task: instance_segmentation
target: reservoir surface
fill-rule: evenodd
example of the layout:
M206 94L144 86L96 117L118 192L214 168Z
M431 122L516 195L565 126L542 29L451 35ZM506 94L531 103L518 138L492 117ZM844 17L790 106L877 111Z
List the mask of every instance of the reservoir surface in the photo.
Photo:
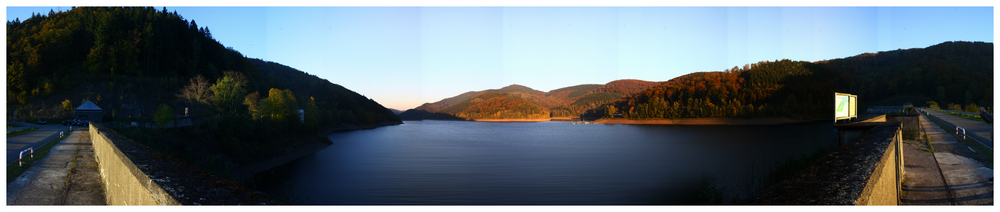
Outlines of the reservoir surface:
M766 126L688 126L664 125L574 124L570 122L542 122L512 123L420 120L406 121L401 125L330 134L333 145L262 175L261 188L270 194L288 199L290 204L325 205L621 205L644 204L693 204L704 201L705 192L722 194L724 203L737 204L760 191L768 171L790 158L812 153L835 144L833 122L820 122Z

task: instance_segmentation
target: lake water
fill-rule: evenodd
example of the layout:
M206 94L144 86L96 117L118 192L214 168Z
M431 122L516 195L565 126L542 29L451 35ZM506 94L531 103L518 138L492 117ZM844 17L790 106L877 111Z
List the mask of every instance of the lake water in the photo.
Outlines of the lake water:
M697 194L711 188L724 194L726 203L738 203L760 191L763 175L768 169L792 156L804 155L835 144L832 122L821 122L768 126L692 126L573 124L566 122L505 123L425 120L421 121L405 121L403 125L331 134L332 145L311 155L270 171L260 181L269 183L260 187L270 194L290 199L292 204L347 205L537 205L574 205L691 204L698 201Z

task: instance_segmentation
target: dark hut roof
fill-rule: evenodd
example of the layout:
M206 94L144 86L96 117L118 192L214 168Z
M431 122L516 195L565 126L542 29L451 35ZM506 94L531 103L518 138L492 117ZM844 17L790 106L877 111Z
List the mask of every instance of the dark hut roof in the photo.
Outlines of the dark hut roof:
M75 109L78 111L82 111L80 110L87 111L102 111L102 109L95 104L88 100L86 101L78 107Z

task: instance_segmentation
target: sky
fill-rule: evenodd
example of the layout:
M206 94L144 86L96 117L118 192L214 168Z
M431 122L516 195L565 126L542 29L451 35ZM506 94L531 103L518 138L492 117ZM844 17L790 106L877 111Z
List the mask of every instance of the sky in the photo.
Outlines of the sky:
M331 81L372 99L389 108L405 110L466 92L500 88L514 83L545 91L582 84L601 84L620 79L664 81L693 72L723 70L756 62L780 60L815 61L848 57L864 53L926 47L948 41L976 41L993 42L994 20L993 7L288 7L189 7L167 6L167 11L175 11L185 19L208 28L215 39L249 57L280 63ZM8 7L6 11L7 20L26 19L33 12L47 14L49 10L66 10L70 7Z

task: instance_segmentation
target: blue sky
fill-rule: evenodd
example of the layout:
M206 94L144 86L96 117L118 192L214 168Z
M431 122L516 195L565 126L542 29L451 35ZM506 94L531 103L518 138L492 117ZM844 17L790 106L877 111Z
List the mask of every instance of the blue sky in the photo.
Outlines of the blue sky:
M199 26L208 27L216 40L239 51L248 57L281 63L331 81L373 99L389 108L408 109L466 92L498 88L518 83L542 91L582 84L601 84L620 79L638 79L652 81L665 81L691 72L716 71L761 61L783 59L814 61L848 57L868 52L926 47L947 41L978 41L993 42L994 20L993 7L176 7L168 6L167 10L176 11L187 20L195 20ZM30 18L31 12L48 13L51 7L7 7L7 20Z

